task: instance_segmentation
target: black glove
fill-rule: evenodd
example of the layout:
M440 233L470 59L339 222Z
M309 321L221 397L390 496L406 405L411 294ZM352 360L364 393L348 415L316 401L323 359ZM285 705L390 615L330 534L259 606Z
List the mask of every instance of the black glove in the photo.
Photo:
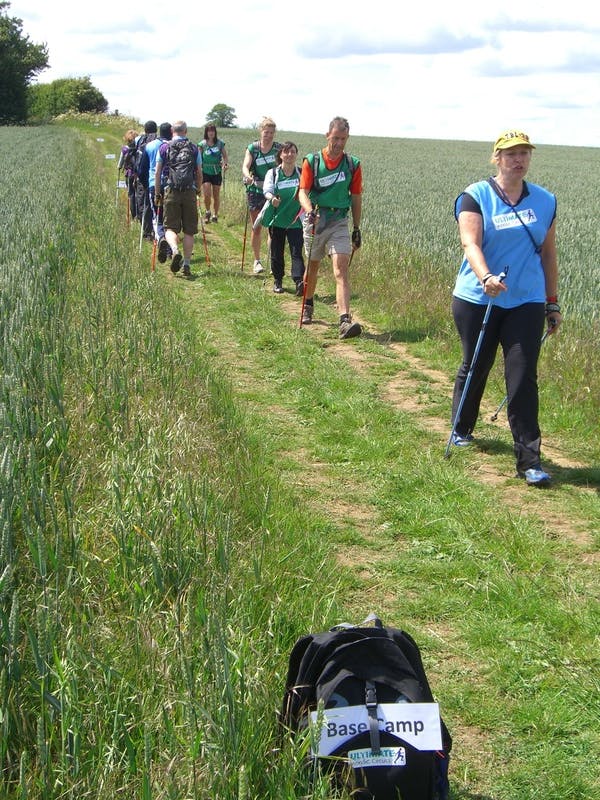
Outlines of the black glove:
M360 249L362 241L360 229L358 227L354 227L351 238L352 244L355 249Z

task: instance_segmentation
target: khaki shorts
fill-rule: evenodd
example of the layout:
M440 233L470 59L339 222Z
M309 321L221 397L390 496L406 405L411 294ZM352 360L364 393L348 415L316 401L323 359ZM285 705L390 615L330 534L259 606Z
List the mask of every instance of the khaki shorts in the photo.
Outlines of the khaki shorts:
M319 261L327 255L341 254L350 255L352 251L352 247L347 218L329 221L321 232L317 221L315 237L312 237L312 226L304 222L304 234L305 252L310 261Z
M183 234L194 235L198 233L198 215L196 190L192 188L183 191L167 188L165 192L164 203L164 227L179 233L183 230Z

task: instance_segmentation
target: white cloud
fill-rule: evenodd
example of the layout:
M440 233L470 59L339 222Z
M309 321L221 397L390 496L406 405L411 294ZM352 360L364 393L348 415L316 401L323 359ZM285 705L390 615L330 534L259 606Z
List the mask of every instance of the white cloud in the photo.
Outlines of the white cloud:
M40 6L39 0L14 0L7 13L22 19L24 32L35 42L47 42L52 67L38 77L44 83L60 77L88 75L114 108L143 120L185 118L190 125L201 126L213 105L222 101L235 109L238 125L248 126L267 114L274 118L281 129L324 132L332 115L348 116L354 134L492 141L503 128L519 124L538 143L600 146L600 7L576 0L566 6L562 0L530 0L528 6L505 15L476 0L460 0L452 5L440 0L425 0L409 9L382 0L347 0L335 13L318 7L291 12L274 0L233 0L226 6L171 6L163 0L149 0L134 9L114 0L87 6L84 14L74 13L68 0Z

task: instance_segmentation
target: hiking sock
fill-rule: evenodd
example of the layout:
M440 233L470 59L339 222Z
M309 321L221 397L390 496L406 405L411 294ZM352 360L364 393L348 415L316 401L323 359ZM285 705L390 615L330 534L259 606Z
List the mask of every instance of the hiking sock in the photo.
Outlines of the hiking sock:
M305 301L305 305L308 305L313 306L314 304L314 298L306 298Z
M340 325L344 322L349 322L351 321L350 316L348 313L340 315L339 325L340 323Z

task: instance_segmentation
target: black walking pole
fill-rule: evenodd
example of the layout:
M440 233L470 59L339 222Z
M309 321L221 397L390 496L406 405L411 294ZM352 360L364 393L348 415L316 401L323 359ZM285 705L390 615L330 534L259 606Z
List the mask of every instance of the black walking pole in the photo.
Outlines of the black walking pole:
M447 444L444 456L447 458L449 454L456 428L464 402L466 398L474 369L483 339L493 303L493 298L490 298L486 309L481 328L476 344L472 359L456 413L454 417L453 424ZM508 266L505 272L501 272L498 276L499 281L503 281L508 271Z

